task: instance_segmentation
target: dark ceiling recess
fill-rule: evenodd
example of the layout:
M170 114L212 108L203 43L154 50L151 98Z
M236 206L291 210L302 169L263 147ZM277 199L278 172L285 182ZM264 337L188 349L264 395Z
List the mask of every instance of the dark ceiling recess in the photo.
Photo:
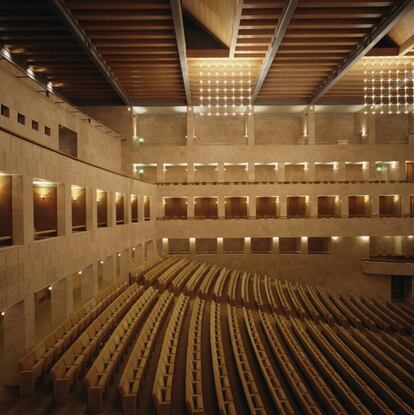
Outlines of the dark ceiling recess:
M184 12L183 18L184 22L186 44L187 50L187 57L192 58L225 58L229 57L229 48L218 39L199 22L192 16L188 13Z
M122 102L111 86L93 64L58 16L50 7L46 0L1 0L0 5L1 22L0 27L0 45L7 48L13 57L31 67L35 73L40 73L47 82L52 82L54 89L77 105L97 105L101 104L120 105Z

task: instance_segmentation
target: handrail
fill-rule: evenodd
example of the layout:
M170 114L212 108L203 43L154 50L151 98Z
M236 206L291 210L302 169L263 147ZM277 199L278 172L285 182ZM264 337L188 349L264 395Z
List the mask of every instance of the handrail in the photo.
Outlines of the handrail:
M412 255L406 255L408 256L400 255L402 256L396 255L383 255L385 256L379 255L375 255L377 256L371 256L367 258L363 258L363 261L378 262L394 262L398 263L399 262L401 263L414 262L414 256Z
M251 220L262 219L266 220L273 219L279 220L280 219L319 219L323 220L342 219L374 219L378 218L385 219L395 219L414 218L414 217L409 215L389 216L376 215L354 216L342 215L326 217L326 216L321 217L319 216L312 216L308 215L306 216L275 216L264 218L262 217L252 216L224 217L226 216L206 217L198 217L177 218L177 219L166 217L156 217L157 222L158 221L187 220L229 220L233 219L237 220L241 219L246 220Z
M413 181L407 180L331 180L295 181L221 181L223 182L215 181L194 181L190 182L186 180L181 182L173 181L156 182L152 183L159 186L182 185L186 186L195 185L281 185L304 184L308 185L311 184L385 184L408 183L413 183Z

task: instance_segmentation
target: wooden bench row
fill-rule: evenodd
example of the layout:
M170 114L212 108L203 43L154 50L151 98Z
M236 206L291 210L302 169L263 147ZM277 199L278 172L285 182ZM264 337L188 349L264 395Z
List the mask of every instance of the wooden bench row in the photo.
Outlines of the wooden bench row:
M126 290L119 295L86 329L54 365L50 372L53 383L53 389L54 399L57 404L66 404L68 401L70 388L73 386L83 369L91 359L100 345L105 341L113 330L115 326L122 318L136 300L143 293L143 288L134 283Z
M206 299L211 299L212 297L211 286L212 288L220 268L215 265L211 265L209 269L199 287L197 291L197 293L201 298Z
M161 327L167 318L174 301L174 294L165 291L160 297L147 319L141 330L119 381L118 389L121 399L123 415L136 415L139 396L142 386L149 360L153 352L154 343L158 340Z
M114 373L117 368L136 333L151 310L158 298L158 291L150 287L140 296L125 316L117 326L95 360L85 376L85 382L88 395L88 408L91 413L97 413L102 411L104 395L108 387Z
M201 264L200 266L193 274L187 282L184 289L184 292L192 297L194 297L197 293L198 289L200 285L204 279L208 270L209 270L209 266L206 264Z
M181 331L188 307L190 298L180 293L175 305L164 336L152 391L153 400L158 415L172 415L172 395L173 383L176 361L178 343Z
M105 289L95 298L91 300L70 316L70 317L57 327L46 337L20 359L18 364L19 368L19 373L20 395L24 397L29 397L34 396L35 384L47 374L52 366L96 317L105 308L119 295L127 288L128 284L124 283L115 283Z

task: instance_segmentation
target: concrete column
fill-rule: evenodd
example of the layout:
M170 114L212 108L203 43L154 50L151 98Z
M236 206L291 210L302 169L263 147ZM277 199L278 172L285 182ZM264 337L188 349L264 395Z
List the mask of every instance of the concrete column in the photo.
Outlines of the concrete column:
M124 223L126 224L130 224L131 222L131 194L127 193L125 193L123 194L124 200Z
M280 217L285 218L287 217L287 197L285 196L280 196L279 199L279 207Z
M306 179L308 181L316 181L316 173L315 164L314 162L311 162L307 164Z
M396 180L404 181L407 179L407 175L406 170L407 166L405 161L399 161L398 164L398 172L396 172L396 175L399 177L396 177Z
M376 126L375 119L376 115L369 113L371 114L367 114L367 140L368 144L372 144L370 145L376 144Z
M401 213L403 217L405 217L403 216L409 217L411 212L410 199L410 195L402 195L400 196L401 204Z
M218 237L217 240L217 254L222 254L224 253L223 246L223 239L222 237Z
M346 179L346 167L345 162L341 161L340 162L336 162L336 163L334 166L334 180L337 181L345 181Z
M251 115L247 115L246 119L247 127L246 125L247 139L247 143L250 147L251 146L255 145L255 139L254 120L254 114L252 113Z
M165 173L164 166L161 162L161 164L157 164L156 171L156 179L157 183L161 183L165 182Z
M345 217L349 216L349 196L347 195L343 195L340 199L340 216L342 217L347 216Z
M315 111L314 106L310 105L306 110L307 133L308 135L308 144L313 146L316 142L315 120Z
M285 173L285 167L284 163L279 163L278 166L278 182L284 182L286 180Z
M191 255L195 255L196 253L196 238L192 237L190 237L189 240L189 250Z
M223 162L219 162L217 168L217 181L220 182L224 182L224 164Z
M107 221L108 227L115 226L116 222L116 218L115 199L115 192L111 191L107 191Z
M187 217L189 218L193 218L194 216L195 206L194 197L192 196L188 197L187 198Z
M162 238L162 253L163 255L167 255L168 253L168 238Z
M248 198L248 213L249 217L256 217L256 197L251 195Z
M98 270L97 263L94 263L82 270L82 274L80 279L81 287L81 303L84 304L91 299L97 295L98 291Z
M394 255L403 255L402 244L402 237L400 236L394 236Z
M29 176L12 176L12 218L13 222L12 226L13 236L13 243L16 245L26 245L33 241L34 237L34 221L33 198L33 179Z
M156 216L159 217L164 217L165 213L165 208L164 199L162 196L158 195L157 194L156 201Z
M318 197L315 195L313 195L309 197L309 206L308 210L311 217L317 217L318 215Z
M70 276L62 279L56 282L52 285L51 296L51 318L52 326L55 327L64 321L69 315L73 309L73 279L71 275Z
M130 253L129 248L125 249L121 252L120 261L120 277L122 281L128 281L129 279L130 264L131 262Z
M279 253L279 237L273 237L272 240L273 241L272 246L272 254L274 255Z
M375 180L376 176L376 166L375 161L369 161L368 164L368 166L363 166L363 177L365 181L374 180Z
M144 194L143 196L142 194L138 196L138 202L137 200L138 206L138 222L143 222L144 220Z
M225 198L222 196L218 196L217 200L218 204L218 217L220 218L224 218L225 216Z
M186 134L187 141L187 145L192 145L194 142L195 135L194 120L194 112L193 107L189 106L188 108L187 106L187 115L186 119L187 123L187 136Z
M102 265L102 279L103 287L105 287L111 284L116 278L117 277L116 262L115 253L114 255L107 257Z
M251 182L255 182L255 167L254 163L248 163L248 181Z
M379 196L377 195L371 195L370 198L371 216L379 216Z
M86 191L86 221L87 229L88 231L92 231L97 229L97 196L96 189L92 188L87 188Z
M245 237L244 240L244 254L251 254L251 238L249 237Z
M57 226L58 236L66 236L72 234L72 202L71 185L61 183L57 185Z
M4 310L3 323L3 350L2 375L4 385L19 385L18 370L18 361L23 354L34 345L35 339L35 324L34 301L34 296L32 295Z
M301 239L301 254L303 255L307 255L308 253L308 237L304 236L302 236Z
M190 183L195 181L195 176L194 163L190 162L189 162L187 166L187 182L189 182Z

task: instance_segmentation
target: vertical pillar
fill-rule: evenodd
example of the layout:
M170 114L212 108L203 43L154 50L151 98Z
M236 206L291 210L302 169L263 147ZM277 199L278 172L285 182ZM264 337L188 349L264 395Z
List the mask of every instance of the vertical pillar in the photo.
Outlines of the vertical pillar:
M371 195L369 199L371 213L371 216L375 217L379 216L379 196L377 195Z
M96 189L92 188L87 188L86 190L85 188L86 194L86 221L87 229L88 231L92 231L97 229L97 196Z
M401 255L403 254L402 249L402 237L400 236L394 236L394 255Z
M301 239L301 254L303 255L307 255L308 253L308 237L306 236L302 236Z
M256 198L254 195L250 195L249 197L248 195L248 216L252 218L255 218L256 216Z
M376 144L376 122L375 124L376 119L376 115L374 114L367 114L367 136L368 144L372 145Z
M250 147L251 146L255 145L255 139L254 120L254 115L253 113L249 115L247 115L246 120L247 125L246 126L247 139L247 143Z
M218 237L217 240L217 254L222 254L224 253L223 246L223 239L222 237Z
M23 354L33 345L35 337L34 331L35 327L34 300L34 296L32 295L13 305L5 310L3 318L4 325L3 332L3 363L2 367L3 377L3 383L6 385L19 385L18 370L18 361ZM27 390L26 396L35 392Z
M220 182L224 182L224 164L223 162L219 162L217 166L217 181Z
M407 165L405 161L399 161L398 163L396 175L395 179L401 181L405 181L407 178L407 172L406 174Z
M195 181L195 173L194 164L193 162L189 162L187 166L187 182L191 183Z
M245 237L244 240L244 254L251 254L251 238L249 237Z
M287 216L287 197L285 196L280 196L279 199L279 205L280 217L282 218L286 218Z
M349 195L344 195L341 197L340 204L340 216L343 217L348 217L349 215Z
M315 163L313 162L311 162L307 164L306 179L308 181L312 182L316 181L316 176Z
M33 199L33 179L29 176L12 176L12 218L13 222L12 226L13 234L13 243L16 245L26 245L33 241L34 237L34 222Z
M309 212L310 217L315 218L313 217L318 217L318 197L315 195L313 195L309 197L309 202L308 204L310 205L308 210Z
M115 199L115 192L111 191L107 191L107 219L108 227L115 226L116 222L116 218Z
M194 122L194 112L193 107L189 106L188 108L187 106L187 115L186 119L187 123L187 136L186 134L187 141L187 145L192 145L194 142L195 135Z
M131 222L131 194L127 193L125 193L123 194L124 200L124 223L126 224L130 224Z
M130 252L128 248L122 251L120 258L120 277L122 281L127 281L129 280L130 262Z
M98 291L98 281L97 262L86 267L82 272L80 281L81 287L81 303L83 304L85 303L97 295Z
M192 218L194 217L195 205L194 197L192 196L188 197L187 198L187 216L188 218Z
M401 208L401 215L404 217L409 217L411 212L410 199L410 195L405 194L400 196Z
M53 284L51 294L51 316L52 326L55 327L64 321L69 315L73 309L73 279L71 275L58 281Z
M363 179L366 181L375 180L376 178L376 165L375 161L372 160L368 162L368 165L363 164Z
M157 183L161 183L165 182L165 171L163 163L158 163L156 167L156 179Z
M189 240L189 251L191 255L195 255L196 253L196 238L192 237L190 237Z
M113 255L106 258L102 266L102 277L103 287L105 287L109 285L113 282L116 277L116 260L114 255Z
M225 216L225 198L222 196L218 196L217 200L218 204L218 217L220 218L224 218Z
M272 240L272 254L274 255L279 253L279 237L273 237Z
M57 230L59 236L66 236L72 234L72 202L71 185L61 183L57 185Z
M341 161L340 162L336 162L334 165L334 180L337 181L345 181L346 179L346 166L345 162Z
M248 166L247 174L248 172L248 181L251 182L255 182L255 164L253 163L248 163L247 168Z
M279 163L278 166L278 182L284 182L286 181L285 172L285 164L283 163Z
M164 255L168 255L168 238L162 238L162 254Z

